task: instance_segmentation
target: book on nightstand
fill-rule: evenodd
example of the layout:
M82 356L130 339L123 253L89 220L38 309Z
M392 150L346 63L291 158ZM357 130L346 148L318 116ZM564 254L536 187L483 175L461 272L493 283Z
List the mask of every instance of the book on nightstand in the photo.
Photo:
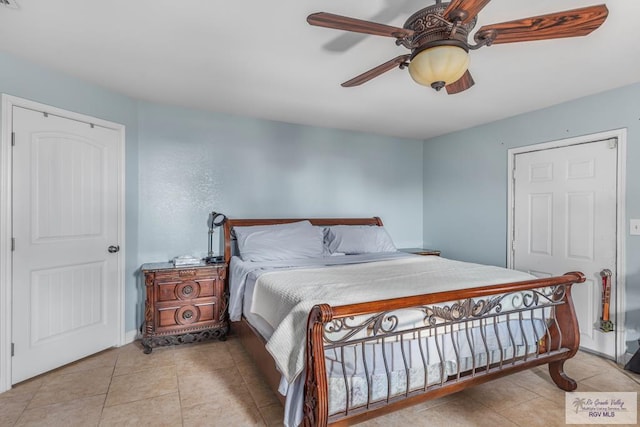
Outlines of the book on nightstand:
M200 265L204 265L204 263L201 259L194 257L186 255L182 256L178 256L173 259L173 263L175 267L187 266Z

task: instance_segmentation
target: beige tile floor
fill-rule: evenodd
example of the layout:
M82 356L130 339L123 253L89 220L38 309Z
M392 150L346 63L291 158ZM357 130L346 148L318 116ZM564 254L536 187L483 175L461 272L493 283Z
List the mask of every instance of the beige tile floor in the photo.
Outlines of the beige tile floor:
M225 342L214 342L155 349L150 355L144 355L138 343L106 351L19 384L9 391L0 395L0 426L9 426L276 426L282 424L282 406L267 386L237 339L232 336ZM363 423L368 426L546 426L565 426L564 393L552 383L544 366L516 374L449 396L428 402ZM567 374L579 382L578 391L640 391L640 376L623 371L610 362L588 354L580 353L565 365Z

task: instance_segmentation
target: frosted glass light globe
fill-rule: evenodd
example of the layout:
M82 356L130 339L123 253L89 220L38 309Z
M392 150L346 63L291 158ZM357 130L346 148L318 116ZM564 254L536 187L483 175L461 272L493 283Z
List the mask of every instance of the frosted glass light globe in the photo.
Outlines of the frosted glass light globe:
M437 90L460 79L464 75L468 68L469 62L469 57L468 52L457 46L444 45L427 49L417 54L411 61L409 65L409 72L414 81L421 85L430 86Z

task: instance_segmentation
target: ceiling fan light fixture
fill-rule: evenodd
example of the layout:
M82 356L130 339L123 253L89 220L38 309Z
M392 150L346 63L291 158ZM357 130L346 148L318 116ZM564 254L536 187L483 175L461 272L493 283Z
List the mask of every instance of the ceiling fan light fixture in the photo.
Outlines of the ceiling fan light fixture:
M483 26L474 33L475 44L470 44L468 39L477 22L477 14L492 0L436 0L434 4L417 11L408 18L402 28L374 22L323 12L313 13L306 18L311 25L366 34L395 38L395 44L409 49L412 53L397 56L343 83L343 87L358 86L395 68L403 69L408 66L410 75L416 83L440 90L445 87L448 94L457 94L470 88L476 83L468 70L469 60L469 50L475 50L481 47L499 44L584 36L599 28L609 15L605 4L574 9Z
M469 56L467 51L459 46L451 45L441 45L426 49L420 52L411 59L408 67L409 73L414 81L419 84L431 87L438 90L449 84L453 83L461 78L467 70L469 65Z

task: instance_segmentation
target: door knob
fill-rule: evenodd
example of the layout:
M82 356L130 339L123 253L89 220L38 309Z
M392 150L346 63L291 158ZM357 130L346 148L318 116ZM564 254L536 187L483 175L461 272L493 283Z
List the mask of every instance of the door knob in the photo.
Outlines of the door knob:
M112 245L108 247L108 252L110 253L114 253L118 252L120 248L116 245L117 246Z
M611 277L612 275L612 271L608 269L603 269L600 273L601 277Z

